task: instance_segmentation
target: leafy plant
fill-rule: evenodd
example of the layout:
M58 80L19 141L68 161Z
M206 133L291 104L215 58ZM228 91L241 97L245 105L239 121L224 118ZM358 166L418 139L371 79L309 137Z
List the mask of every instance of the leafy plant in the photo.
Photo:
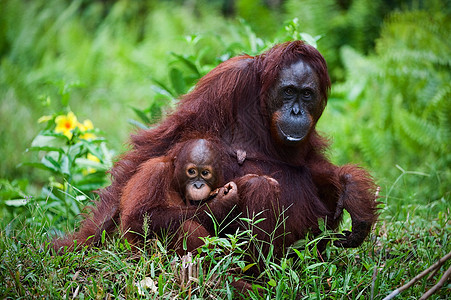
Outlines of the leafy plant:
M53 203L64 206L64 214L56 209L54 211L58 215L62 215L67 219L71 219L80 213L82 207L86 205L88 200L92 200L94 196L92 191L99 189L107 184L106 171L112 166L112 152L108 149L104 138L98 136L100 132L89 119L80 122L68 106L70 94L71 84L63 84L60 90L60 101L66 108L67 113L57 112L50 115L43 116L37 121L45 126L33 140L27 151L36 153L40 161L35 161L23 163L24 166L42 169L48 173L49 182L42 189L40 198L47 201L47 205Z
M357 51L366 55L374 53L375 42L380 35L384 20L394 11L405 11L418 9L422 9L432 14L439 11L450 14L450 4L439 0L431 0L427 2L407 0L398 1L388 0L377 1L367 0L353 0L349 1L327 0L322 1L308 0L290 0L285 2L285 18L298 18L302 31L307 32L312 35L321 35L323 39L319 46L319 50L325 57L328 63L329 71L334 82L346 80L346 68L342 63L340 50L344 45L349 46Z
M394 14L384 26L380 37L377 41L376 54L366 57L347 46L342 48L341 55L347 71L347 81L334 86L330 101L328 123L336 126L326 126L322 122L322 128L327 131L333 128L338 132L330 134L334 137L334 149L341 149L335 154L340 163L363 160L378 175L386 174L390 176L387 182L392 182L400 174L394 165L399 165L402 169L424 173L430 178L426 182L424 176L406 176L403 180L408 180L411 185L411 193L421 198L438 199L443 196L449 197L449 188L446 183L451 179L450 169L451 159L448 146L451 135L451 51L446 37L451 29L448 15L439 14L431 15L423 11ZM355 126L356 122L362 126Z

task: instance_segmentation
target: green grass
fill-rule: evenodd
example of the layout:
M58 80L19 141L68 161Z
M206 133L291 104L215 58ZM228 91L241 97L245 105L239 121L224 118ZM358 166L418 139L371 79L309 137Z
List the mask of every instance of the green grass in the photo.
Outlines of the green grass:
M244 239L244 244L235 248L227 246L230 240L212 242L215 247L203 251L201 264L204 270L200 280L204 281L203 285L184 285L179 281L180 261L174 263L175 255L163 248L164 241L150 240L145 249L132 253L129 245L116 236L106 238L101 248L87 249L77 253L68 253L56 257L47 247L52 234L48 230L49 220L44 217L46 212L33 199L27 204L32 211L32 219L19 216L13 220L1 231L0 246L1 267L0 297L19 299L46 296L50 298L78 297L82 299L129 298L139 298L172 299L176 296L182 299L192 299L213 297L224 299L237 295L230 286L233 277L245 279L264 288L263 298L274 299L371 299L381 299L428 267L451 250L450 231L450 212L445 209L436 216L429 216L430 206L414 205L396 208L396 215L391 215L390 199L383 199L384 207L380 220L367 241L358 249L340 249L330 245L320 257L315 253L314 248L299 249L296 256L277 260L270 256L264 273L258 278L248 278L238 272L224 272L229 269L239 270L243 263L241 252L237 248L245 249L250 240ZM425 277L401 295L399 299L417 299L436 282L449 266L449 261L431 278ZM158 286L156 291L146 290L146 296L139 296L136 285L147 276ZM445 299L451 287L449 283L430 299ZM440 203L442 208L446 207L448 203Z

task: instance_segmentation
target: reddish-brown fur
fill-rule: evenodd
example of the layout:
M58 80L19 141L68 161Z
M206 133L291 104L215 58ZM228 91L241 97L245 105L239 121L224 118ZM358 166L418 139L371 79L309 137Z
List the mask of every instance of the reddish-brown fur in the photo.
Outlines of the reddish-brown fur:
M208 143L208 148L215 158L212 164L212 168L219 181L217 186L212 188L218 188L216 196L212 199L198 205L191 205L182 198L185 187L178 179L175 172L183 167L188 163L187 158L197 140L191 140L177 144L166 156L152 158L140 165L138 170L127 183L123 190L119 207L121 230L130 243L142 239L144 218L148 216L149 235L164 233L173 235L182 226L182 231L191 237L195 231L214 233L213 221L209 215L213 215L219 222L225 219L231 210L238 202L238 196L235 183L224 184L222 164L227 164L229 157L224 155L220 144L210 139ZM193 226L193 222L199 224L200 229ZM229 192L228 188L233 185L234 190ZM186 232L187 228L192 228L193 232ZM182 225L188 220L192 222Z
M150 205L134 210L132 199L125 199L121 208L119 203L129 182L139 180L134 178L151 158L157 160L162 157L190 132L197 131L220 138L225 145L223 150L233 158L238 150L247 154L245 159L231 160L224 165L224 181L236 180L240 193L239 210L248 217L260 212L259 218L266 218L254 230L260 240L271 241L267 234L276 230L275 240L271 240L277 255L282 254L284 248L303 238L308 231L319 233L318 218L326 219L329 228L334 229L338 227L344 208L350 213L353 221L353 233L337 244L347 247L357 247L366 236L377 217L374 182L365 170L352 165L334 166L324 155L327 143L313 127L306 138L297 147L286 147L275 142L271 135L270 123L271 117L268 112L267 96L276 81L281 70L301 59L310 66L319 78L319 86L323 109L326 104L330 82L325 61L316 49L299 41L277 45L261 55L255 57L244 55L232 58L218 66L200 80L195 89L181 99L177 109L157 126L151 129L141 131L131 137L132 149L123 155L111 170L112 184L99 192L100 201L92 211L92 216L81 224L81 229L76 234L56 243L56 247L71 244L73 239L83 244L87 237L93 235L92 242L98 242L102 230L112 231L119 220L119 211L128 209L139 218L146 214L155 216L166 211ZM165 185L170 179L170 174L161 171L161 176L152 175L157 192L165 191ZM152 216L151 221L156 229L171 226L163 219ZM252 178L243 176L249 173L272 176L279 184L275 185L264 176ZM158 171L160 162L154 161L147 167ZM221 217L225 210L214 211ZM282 219L286 219L283 226L277 226ZM231 227L243 226L235 222ZM135 229L139 229L140 223L136 222Z

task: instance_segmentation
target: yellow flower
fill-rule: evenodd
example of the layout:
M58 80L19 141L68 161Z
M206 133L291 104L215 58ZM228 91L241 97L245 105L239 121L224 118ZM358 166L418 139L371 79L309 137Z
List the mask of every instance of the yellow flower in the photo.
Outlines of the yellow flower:
M100 160L99 158L95 156L90 153L87 154L87 159L97 163L101 161ZM82 173L85 177L86 176L95 172L96 172L96 169L94 168L88 167L87 170L83 170Z
M86 120L82 123L78 123L77 125L80 129L83 132L87 130L90 130L94 128L93 124L91 120L88 119Z
M96 138L96 135L92 133L86 133L84 134L83 134L79 137L82 139L87 140L91 140Z
M94 128L93 124L91 120L88 119L83 122L84 123L78 123L77 125L83 134L79 137L82 139L88 140L97 138L96 137L96 135L92 133L86 132L84 131L90 130Z
M68 139L72 139L73 134L71 130L75 129L77 125L77 119L74 113L70 112L66 115L61 115L57 117L56 117L55 121L56 125L55 132L59 133L63 133Z
M92 161L95 162L100 162L100 159L94 155L90 153L87 154L87 159Z

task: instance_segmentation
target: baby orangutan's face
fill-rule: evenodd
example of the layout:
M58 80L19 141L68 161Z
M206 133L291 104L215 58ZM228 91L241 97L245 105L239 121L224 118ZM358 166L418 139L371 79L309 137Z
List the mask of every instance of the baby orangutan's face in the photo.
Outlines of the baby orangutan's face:
M206 200L218 186L220 175L217 173L221 171L216 164L218 163L218 159L209 145L208 140L200 139L188 145L185 153L188 154L178 158L177 164L181 164L178 169L177 179L181 186L180 190L184 192L184 197L187 202L192 201L196 202ZM183 184L185 187L183 190Z

